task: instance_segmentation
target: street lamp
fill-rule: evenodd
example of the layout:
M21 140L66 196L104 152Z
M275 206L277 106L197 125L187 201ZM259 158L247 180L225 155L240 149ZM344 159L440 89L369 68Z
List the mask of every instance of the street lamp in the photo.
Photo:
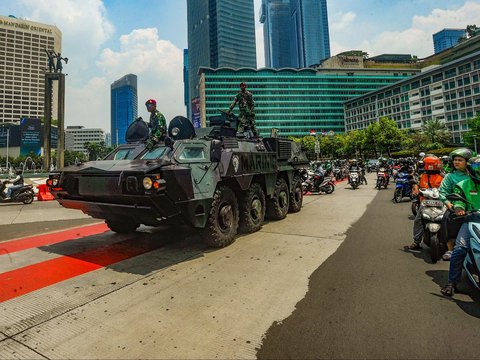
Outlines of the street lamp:
M477 148L477 144L476 139L477 135L473 135L474 143L474 148L477 155L478 155Z

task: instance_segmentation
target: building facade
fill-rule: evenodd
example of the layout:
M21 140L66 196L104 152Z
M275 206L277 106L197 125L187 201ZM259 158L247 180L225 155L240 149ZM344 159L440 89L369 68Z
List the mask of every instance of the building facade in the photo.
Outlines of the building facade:
M434 53L436 54L447 49L452 47L458 44L460 38L465 37L466 33L465 29L444 29L434 34L433 33Z
M85 128L82 126L68 126L65 130L65 149L70 151L74 151L83 152L87 157L89 153L85 147L85 143L98 143L105 142L105 134L103 130L98 128Z
M0 16L0 122L19 123L22 118L35 118L39 119L44 117L44 104L45 72L48 68L48 58L45 49L60 53L62 36L60 31L56 26L20 19L13 17ZM56 102L54 102L52 118L56 118Z
M326 0L262 0L260 15L260 22L263 23L264 35L265 63L267 67L278 68L286 67L299 68L308 67L320 64L325 59L330 58L330 46L327 7Z
M133 74L128 74L116 81L111 86L111 137L112 145L126 144L125 136L128 126L137 118L138 114L137 80L137 76Z
M201 115L202 125L206 126L209 116L218 115L218 108L227 110L238 90L238 84L242 81L247 82L249 91L253 93L255 103L256 125L262 135L269 135L272 128L279 129L280 136L303 136L309 134L310 130L323 131L333 131L337 133L345 132L343 102L348 99L359 96L418 73L418 70L404 69L327 68L315 69L311 68L297 69L288 68L280 69L264 68L259 70L248 68L239 69L225 68L216 69L206 68L201 68ZM238 114L238 108L233 111Z
M290 42L291 32L291 19L290 0L262 0L260 18L260 22L263 23L265 62L265 66L275 68L292 67L293 62Z
M325 59L330 58L330 48L327 4L326 0L291 0L291 12L292 14L291 33L293 37L291 40L292 52L294 63L291 65L296 68L309 67L320 63Z
M188 115L191 116L191 101L199 96L199 78L198 71L201 66L214 68L223 67L230 67L234 68L247 67L256 68L256 56L254 10L254 0L187 0L188 46L188 71L189 97L190 101Z
M480 113L480 50L459 59L443 65L426 68L422 73L375 91L345 102L345 125L347 131L366 128L370 124L385 116L395 120L399 128L406 129L420 129L426 120L437 119L445 122L448 128L452 133L452 141L462 143L462 133L468 130L467 120Z

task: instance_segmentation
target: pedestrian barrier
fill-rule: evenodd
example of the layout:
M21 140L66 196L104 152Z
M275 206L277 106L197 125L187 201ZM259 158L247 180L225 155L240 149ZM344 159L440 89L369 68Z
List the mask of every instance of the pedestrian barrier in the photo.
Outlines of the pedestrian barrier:
M37 186L38 190L37 199L39 201L47 201L54 200L54 196L48 191L47 186L46 184L41 184Z

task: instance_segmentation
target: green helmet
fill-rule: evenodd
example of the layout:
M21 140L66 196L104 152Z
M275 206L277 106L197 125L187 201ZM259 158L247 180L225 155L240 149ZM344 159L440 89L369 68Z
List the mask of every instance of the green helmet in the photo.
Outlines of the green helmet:
M472 151L470 149L466 148L460 148L451 152L450 155L451 159L454 159L454 157L461 157L468 161L473 155Z
M476 184L480 184L480 157L476 156L478 157L472 157L468 160L467 165L467 171L469 175Z

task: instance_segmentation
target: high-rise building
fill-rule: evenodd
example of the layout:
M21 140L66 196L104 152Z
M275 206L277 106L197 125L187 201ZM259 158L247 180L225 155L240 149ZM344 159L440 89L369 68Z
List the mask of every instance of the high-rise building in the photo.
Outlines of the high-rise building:
M55 51L58 55L61 51L61 32L56 26L20 19L10 16L0 16L0 122L20 123L21 118L42 118L44 114L44 98L45 78L44 74L47 67L47 54L45 49ZM56 118L56 106L54 101L53 118Z
M269 67L277 68L288 67L301 68L315 65L330 57L328 18L326 0L262 0L260 16L260 22L264 24L265 64Z
M292 67L293 60L290 41L291 35L291 31L290 27L291 21L290 0L262 0L260 16L260 22L263 23L265 60L265 66L275 68Z
M291 31L292 37L290 43L292 47L293 62L292 66L297 68L308 67L321 63L321 61L330 57L330 46L327 7L326 0L291 0L291 14L292 18L291 25Z
M198 71L201 66L214 68L223 67L239 68L244 67L256 68L256 56L254 10L254 0L187 0L188 44L188 66L189 88L189 116L191 116L191 101L199 96L199 78Z
M452 47L458 44L460 38L464 37L466 33L465 29L444 29L434 34L433 33L434 53L436 54L442 51Z
M137 83L137 76L133 74L128 74L116 81L111 86L111 139L112 145L125 144L126 142L125 137L128 126L137 118L138 110Z

